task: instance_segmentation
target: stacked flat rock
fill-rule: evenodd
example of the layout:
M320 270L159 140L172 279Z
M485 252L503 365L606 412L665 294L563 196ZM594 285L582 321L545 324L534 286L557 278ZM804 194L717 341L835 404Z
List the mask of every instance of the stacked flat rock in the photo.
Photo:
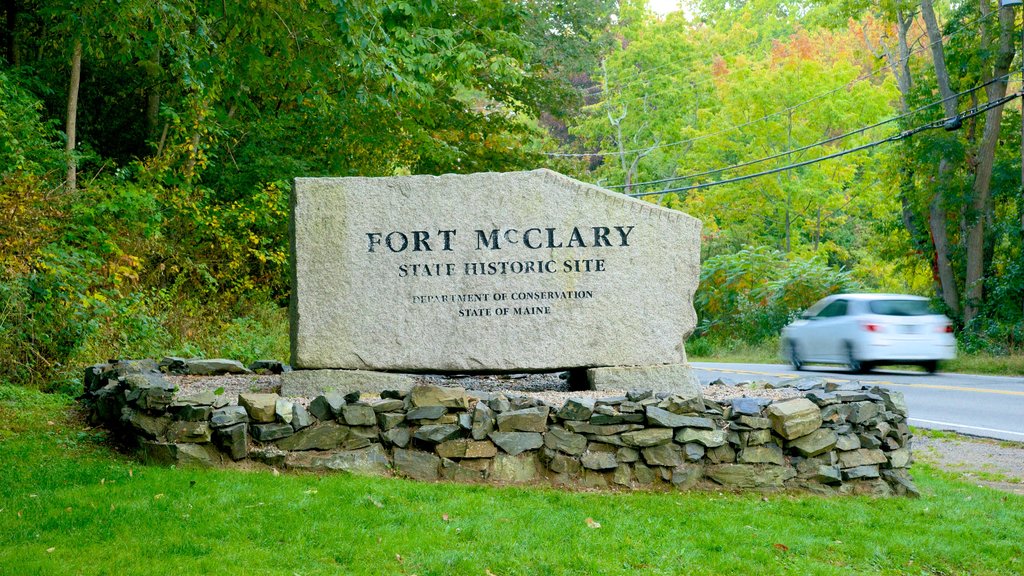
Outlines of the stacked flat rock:
M416 386L407 392L391 391L364 400L359 393L320 395L307 406L272 393L241 394L237 405L228 405L212 392L179 399L154 364L139 363L127 365L98 365L87 370L85 398L94 421L106 424L149 461L182 465L210 465L247 458L279 467L399 475L425 481L529 483L595 487L761 490L799 489L828 494L918 495L907 469L911 461L906 405L900 392L857 384L806 386L803 396L775 402L758 398L739 398L720 403L703 398L699 391L688 394L636 391L617 398L571 398L556 406L534 398L429 385Z

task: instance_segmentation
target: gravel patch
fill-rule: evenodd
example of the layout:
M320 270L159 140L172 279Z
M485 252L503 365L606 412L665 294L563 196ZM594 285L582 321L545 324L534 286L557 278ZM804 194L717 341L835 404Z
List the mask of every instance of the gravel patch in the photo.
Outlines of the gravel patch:
M1024 496L1024 444L1001 442L989 439L958 436L943 438L924 436L915 436L911 443L915 460L928 463L940 469L960 475L965 481Z

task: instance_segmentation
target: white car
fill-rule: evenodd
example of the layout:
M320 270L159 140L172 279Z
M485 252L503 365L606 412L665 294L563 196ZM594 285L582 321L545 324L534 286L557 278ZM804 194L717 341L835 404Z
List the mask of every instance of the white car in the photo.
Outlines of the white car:
M821 363L844 364L854 373L866 372L879 365L904 364L920 365L929 373L935 373L941 361L956 358L956 344L950 320L945 315L933 313L926 298L908 295L888 294L839 294L824 298L805 311L798 320L783 328L780 339L782 356L800 371L806 363Z

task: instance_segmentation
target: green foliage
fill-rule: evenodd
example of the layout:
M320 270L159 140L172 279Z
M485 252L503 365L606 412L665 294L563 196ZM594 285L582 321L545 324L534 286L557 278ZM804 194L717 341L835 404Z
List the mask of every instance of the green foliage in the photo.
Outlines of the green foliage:
M42 175L60 165L62 155L57 142L57 134L51 125L43 119L43 103L23 86L17 77L0 68L0 178L9 178L12 173L25 172L37 175Z
M716 256L703 262L700 287L695 296L695 306L700 320L696 336L721 340L732 338L755 344L774 337L799 312L821 298L831 294L853 291L857 286L848 273L831 269L818 258L803 259L791 258L776 250L761 247L745 249L733 254Z

